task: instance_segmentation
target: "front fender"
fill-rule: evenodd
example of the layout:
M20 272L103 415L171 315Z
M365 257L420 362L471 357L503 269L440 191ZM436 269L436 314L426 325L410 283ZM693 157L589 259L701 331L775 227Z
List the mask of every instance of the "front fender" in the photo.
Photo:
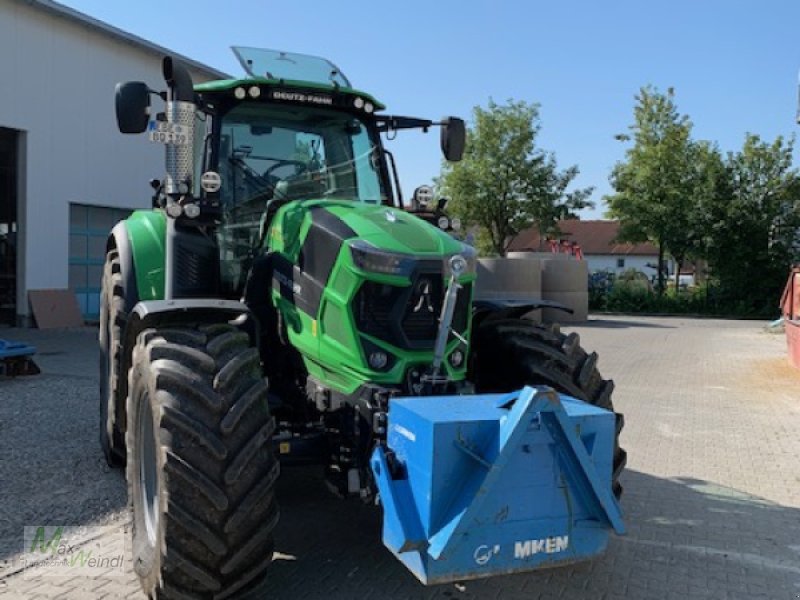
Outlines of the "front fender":
M219 299L188 298L182 299L146 301L139 302L135 305L128 318L123 336L123 357L125 372L130 365L130 355L139 333L148 328L188 322L199 323L230 322L235 321L240 328L245 329L252 338L258 329L245 326L244 322L252 318L249 308L243 302ZM258 340L253 338L254 345L258 346ZM244 320L241 323L237 320L243 316Z
M230 322L248 334L254 347L259 347L258 333L259 329L247 306L241 302L217 299L185 299L144 301L136 303L128 316L121 341L122 351L120 357L120 372L125 378L132 365L133 348L140 333L148 328L168 326L172 324ZM123 432L127 426L127 417L123 400L118 406L117 419Z
M129 314L138 301L138 288L136 280L136 271L133 250L130 241L127 225L127 221L120 221L112 230L107 241L106 248L106 253L116 249L119 257L122 278L123 290L123 295L125 303L124 309L126 314Z
M135 211L124 223L127 230L131 259L134 267L137 296L136 301L160 300L164 298L166 253L166 238L167 220L166 216L162 211L150 210ZM129 310L133 308L134 303Z

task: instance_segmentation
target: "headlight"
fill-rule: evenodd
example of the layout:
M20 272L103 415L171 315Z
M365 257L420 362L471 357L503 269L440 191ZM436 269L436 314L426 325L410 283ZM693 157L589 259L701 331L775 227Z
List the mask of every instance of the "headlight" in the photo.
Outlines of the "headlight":
M394 275L409 276L412 272L416 262L414 258L407 255L389 252L379 249L363 240L355 240L349 244L352 258L356 267L366 271Z
M454 275L458 278L467 273L474 273L476 270L477 253L473 247L466 244L462 244L461 251L456 254L447 256L444 261L444 272L447 277Z
M381 351L377 351L370 354L368 358L368 362L370 367L374 369L379 370L383 369L387 366L388 362L388 357L386 353Z
M169 216L175 218L180 217L183 212L183 206L176 202L171 203L167 204L166 210Z
M199 204L195 203L189 203L183 206L185 216L192 218L197 218L200 214L201 210Z
M454 255L450 257L449 264L450 270L457 278L466 272L468 264L466 258L460 255Z

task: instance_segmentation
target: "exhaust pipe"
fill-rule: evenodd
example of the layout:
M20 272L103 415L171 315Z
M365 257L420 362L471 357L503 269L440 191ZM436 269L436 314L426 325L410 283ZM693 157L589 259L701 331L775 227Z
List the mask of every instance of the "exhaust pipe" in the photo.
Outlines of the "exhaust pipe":
M165 111L167 122L182 126L186 129L190 144L183 146L171 144L166 144L166 168L165 193L169 195L178 195L186 192L194 171L194 153L191 143L194 139L194 130L196 106L192 78L187 68L180 62L168 56L163 59L162 68L163 75L168 87L168 94Z

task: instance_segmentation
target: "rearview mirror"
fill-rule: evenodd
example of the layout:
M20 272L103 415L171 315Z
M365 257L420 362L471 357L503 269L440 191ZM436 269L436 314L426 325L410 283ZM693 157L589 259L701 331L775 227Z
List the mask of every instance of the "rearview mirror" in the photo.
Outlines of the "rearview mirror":
M121 133L130 134L142 133L146 130L149 118L150 96L150 91L147 85L142 82L117 83L115 104L118 127Z
M466 136L466 130L464 121L456 117L450 117L442 120L441 137L441 149L447 161L456 162L462 159L465 146Z

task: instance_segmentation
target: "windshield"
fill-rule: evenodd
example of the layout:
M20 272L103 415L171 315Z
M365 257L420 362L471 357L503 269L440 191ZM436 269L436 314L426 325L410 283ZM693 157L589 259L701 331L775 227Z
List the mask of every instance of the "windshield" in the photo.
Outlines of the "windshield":
M271 79L284 79L305 81L329 85L333 84L351 88L349 81L341 71L332 63L324 58L308 55L264 49L245 47L233 47L234 53L247 73L252 77L261 77Z
M217 167L222 183L219 193L223 211L222 224L218 230L222 264L223 283L231 294L240 293L247 270L242 268L241 260L258 245L265 216L273 214L281 205L293 200L333 198L379 204L389 203L381 170L381 156L377 134L358 118L347 113L324 108L282 105L278 106L254 102L239 104L223 116L220 125Z
M381 204L385 199L385 192L380 173L380 153L367 126L357 118L345 113L313 107L275 106L252 103L241 104L225 115L221 125L220 138L219 169L222 180L220 195L225 211L261 213L271 199L282 202L301 199L334 198Z

